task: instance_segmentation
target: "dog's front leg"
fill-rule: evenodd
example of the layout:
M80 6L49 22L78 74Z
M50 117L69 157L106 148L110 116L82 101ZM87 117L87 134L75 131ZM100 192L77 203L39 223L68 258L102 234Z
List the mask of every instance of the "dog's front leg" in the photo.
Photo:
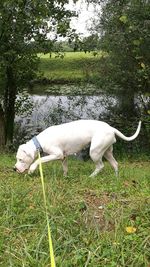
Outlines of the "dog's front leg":
M59 153L61 154L55 154L57 155L52 154L54 155L49 155L41 158L41 163L49 162L49 161L61 159L63 158L63 154ZM39 159L37 159L30 167L28 171L28 175L29 174L33 173L39 164Z
M39 163L39 160L36 160L32 165L31 163L29 170L28 169L28 174L30 174L34 172L37 167Z
M67 162L67 158L66 157L62 160L63 174L65 176L67 176L68 169Z

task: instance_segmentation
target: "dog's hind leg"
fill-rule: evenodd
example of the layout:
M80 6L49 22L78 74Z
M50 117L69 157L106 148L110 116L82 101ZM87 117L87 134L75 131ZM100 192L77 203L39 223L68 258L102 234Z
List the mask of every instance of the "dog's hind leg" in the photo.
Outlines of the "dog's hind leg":
M118 163L113 156L113 146L111 146L105 151L104 156L109 162L112 167L114 168L116 176L118 176Z
M94 177L95 176L101 171L104 166L103 161L102 163L102 158L101 160L99 159L100 160L94 163L96 163L96 167L94 171L90 176L90 177ZM92 158L92 157L91 156L91 158ZM93 159L93 161L94 161L94 160Z
M92 138L91 143L90 152L90 156L93 161L96 165L96 169L95 170L90 176L90 177L94 177L96 175L101 171L104 166L103 161L102 163L102 158L105 152L114 142L114 136L113 134L109 132L104 132L106 133L98 133Z
M94 171L90 176L90 177L94 177L95 176L101 171L104 166L103 161L102 163L102 158L103 154L100 147L95 147L91 146L90 151L90 156L94 163L95 163L96 167Z

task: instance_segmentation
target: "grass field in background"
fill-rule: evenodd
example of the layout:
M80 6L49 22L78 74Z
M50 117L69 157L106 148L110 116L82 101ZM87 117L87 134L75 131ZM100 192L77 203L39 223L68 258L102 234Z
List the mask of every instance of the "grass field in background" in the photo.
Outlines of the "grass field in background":
M62 81L71 82L86 81L91 77L92 77L98 73L98 69L97 66L99 59L102 55L100 51L97 56L94 57L93 53L76 52L66 52L64 53L64 57L63 59L59 58L55 58L56 54L52 53L52 57L50 58L49 54L43 55L45 54L39 54L39 56L41 60L40 67L40 71L45 75L43 76L53 81Z
M149 210L149 195L150 191L149 184L149 179L150 173L149 162L137 161L132 162L126 161L119 162L120 168L120 176L116 178L110 166L106 163L103 171L96 178L89 178L89 174L93 171L95 165L90 161L85 162L74 159L69 159L69 173L68 177L63 177L62 173L61 162L55 162L43 164L49 217L52 233L53 243L56 262L56 267L99 267L103 266L112 267L148 267L150 251L149 226L150 217ZM11 266L18 267L48 267L49 261L47 230L41 184L39 173L37 170L32 176L26 175L19 175L11 170L15 162L15 156L1 155L0 160L0 266L5 267Z

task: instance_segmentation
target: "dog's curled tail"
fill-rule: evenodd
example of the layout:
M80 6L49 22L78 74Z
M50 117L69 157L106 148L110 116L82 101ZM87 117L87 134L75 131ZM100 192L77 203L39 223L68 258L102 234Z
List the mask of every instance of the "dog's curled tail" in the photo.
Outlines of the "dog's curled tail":
M126 141L131 141L135 139L139 134L141 127L141 122L140 120L136 131L134 135L130 137L127 137L124 135L118 130L114 128L115 131L114 131L117 136Z

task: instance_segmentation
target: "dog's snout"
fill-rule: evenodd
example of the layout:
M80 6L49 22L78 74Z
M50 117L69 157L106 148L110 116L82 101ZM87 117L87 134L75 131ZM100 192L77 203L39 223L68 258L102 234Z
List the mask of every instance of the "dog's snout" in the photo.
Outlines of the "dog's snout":
M15 172L17 170L15 166L14 165L13 169Z

